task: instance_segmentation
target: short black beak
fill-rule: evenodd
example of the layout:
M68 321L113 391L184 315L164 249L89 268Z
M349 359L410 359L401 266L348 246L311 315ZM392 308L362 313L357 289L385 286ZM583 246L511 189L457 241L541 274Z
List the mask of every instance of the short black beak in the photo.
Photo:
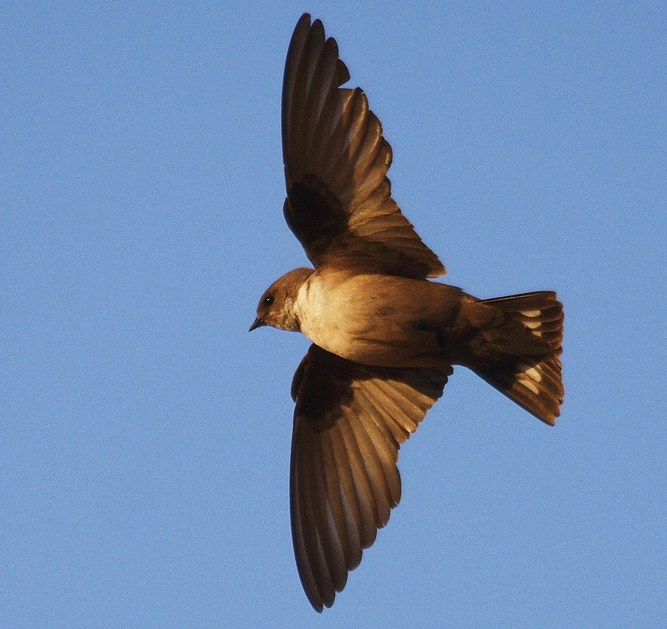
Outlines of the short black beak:
M249 333L250 332L258 328L266 325L258 316L251 325L249 329Z

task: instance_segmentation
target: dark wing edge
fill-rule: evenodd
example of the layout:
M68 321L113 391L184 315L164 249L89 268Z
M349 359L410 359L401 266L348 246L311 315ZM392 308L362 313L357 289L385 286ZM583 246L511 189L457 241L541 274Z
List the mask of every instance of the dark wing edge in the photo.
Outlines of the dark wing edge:
M391 509L400 502L401 484L397 463L399 447L416 429L428 410L442 394L447 378L452 372L451 367L411 369L366 367L335 356L312 344L295 374L292 391L296 402L290 472L290 508L293 544L298 571L305 592L312 606L319 612L333 604L336 592L343 590L349 572L360 564L363 550L374 543L378 530L388 522Z
M286 222L303 246L314 265L352 263L382 272L418 278L441 276L446 272L437 256L424 244L391 196L391 186L387 173L392 160L391 147L383 137L381 123L370 109L365 95L361 89L340 88L349 78L348 69L338 56L338 46L333 38L326 38L322 23L305 13L297 24L289 46L285 67L282 107L283 155L288 196L284 208Z

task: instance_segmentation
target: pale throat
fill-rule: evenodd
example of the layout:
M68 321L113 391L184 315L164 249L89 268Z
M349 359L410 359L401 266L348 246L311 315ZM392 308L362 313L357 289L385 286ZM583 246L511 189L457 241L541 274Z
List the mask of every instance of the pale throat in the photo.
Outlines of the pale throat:
M300 331L315 344L326 350L346 358L352 358L349 354L350 350L355 344L357 333L357 317L355 312L358 306L350 290L350 285L344 276L324 277L312 275L299 287L294 304L294 310L300 325Z
M324 331L324 328L330 326L331 322L326 320L327 314L331 315L331 310L335 307L326 296L326 291L322 284L311 276L299 288L292 306L300 326L300 331L315 343Z

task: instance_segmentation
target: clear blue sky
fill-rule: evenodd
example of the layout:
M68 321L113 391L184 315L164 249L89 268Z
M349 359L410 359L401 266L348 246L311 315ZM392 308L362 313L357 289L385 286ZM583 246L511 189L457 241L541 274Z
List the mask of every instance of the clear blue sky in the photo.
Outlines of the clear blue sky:
M0 627L118 627L663 626L667 618L667 415L666 179L667 11L663 2L604 3L356 2L266 3L150 3L122 1L4 3L0 14ZM556 429L544 426L469 372L458 368L419 432L401 449L403 500L330 611L315 615L302 592L292 556L288 508L288 473L292 410L288 386L308 342L298 335L264 329L248 334L258 296L275 277L307 260L281 217L284 194L279 121L283 63L292 28L307 9L337 38L355 85L363 86L394 150L393 191L399 205L450 270L445 280L481 297L556 288L566 307L564 370L566 400Z

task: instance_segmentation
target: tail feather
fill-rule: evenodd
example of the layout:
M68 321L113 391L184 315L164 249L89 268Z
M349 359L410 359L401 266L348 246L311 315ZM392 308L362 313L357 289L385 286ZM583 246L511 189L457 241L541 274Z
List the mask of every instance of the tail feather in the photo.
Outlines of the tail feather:
M562 351L563 309L554 292L544 291L484 300L483 303L500 309L510 321L521 323L521 335L528 331L534 337L546 342L547 352L541 356L535 356L530 343L526 344L526 355L518 356L507 364L486 369L475 369L476 373L490 384L535 416L547 424L554 425L559 414L564 395L562 379L560 355Z

